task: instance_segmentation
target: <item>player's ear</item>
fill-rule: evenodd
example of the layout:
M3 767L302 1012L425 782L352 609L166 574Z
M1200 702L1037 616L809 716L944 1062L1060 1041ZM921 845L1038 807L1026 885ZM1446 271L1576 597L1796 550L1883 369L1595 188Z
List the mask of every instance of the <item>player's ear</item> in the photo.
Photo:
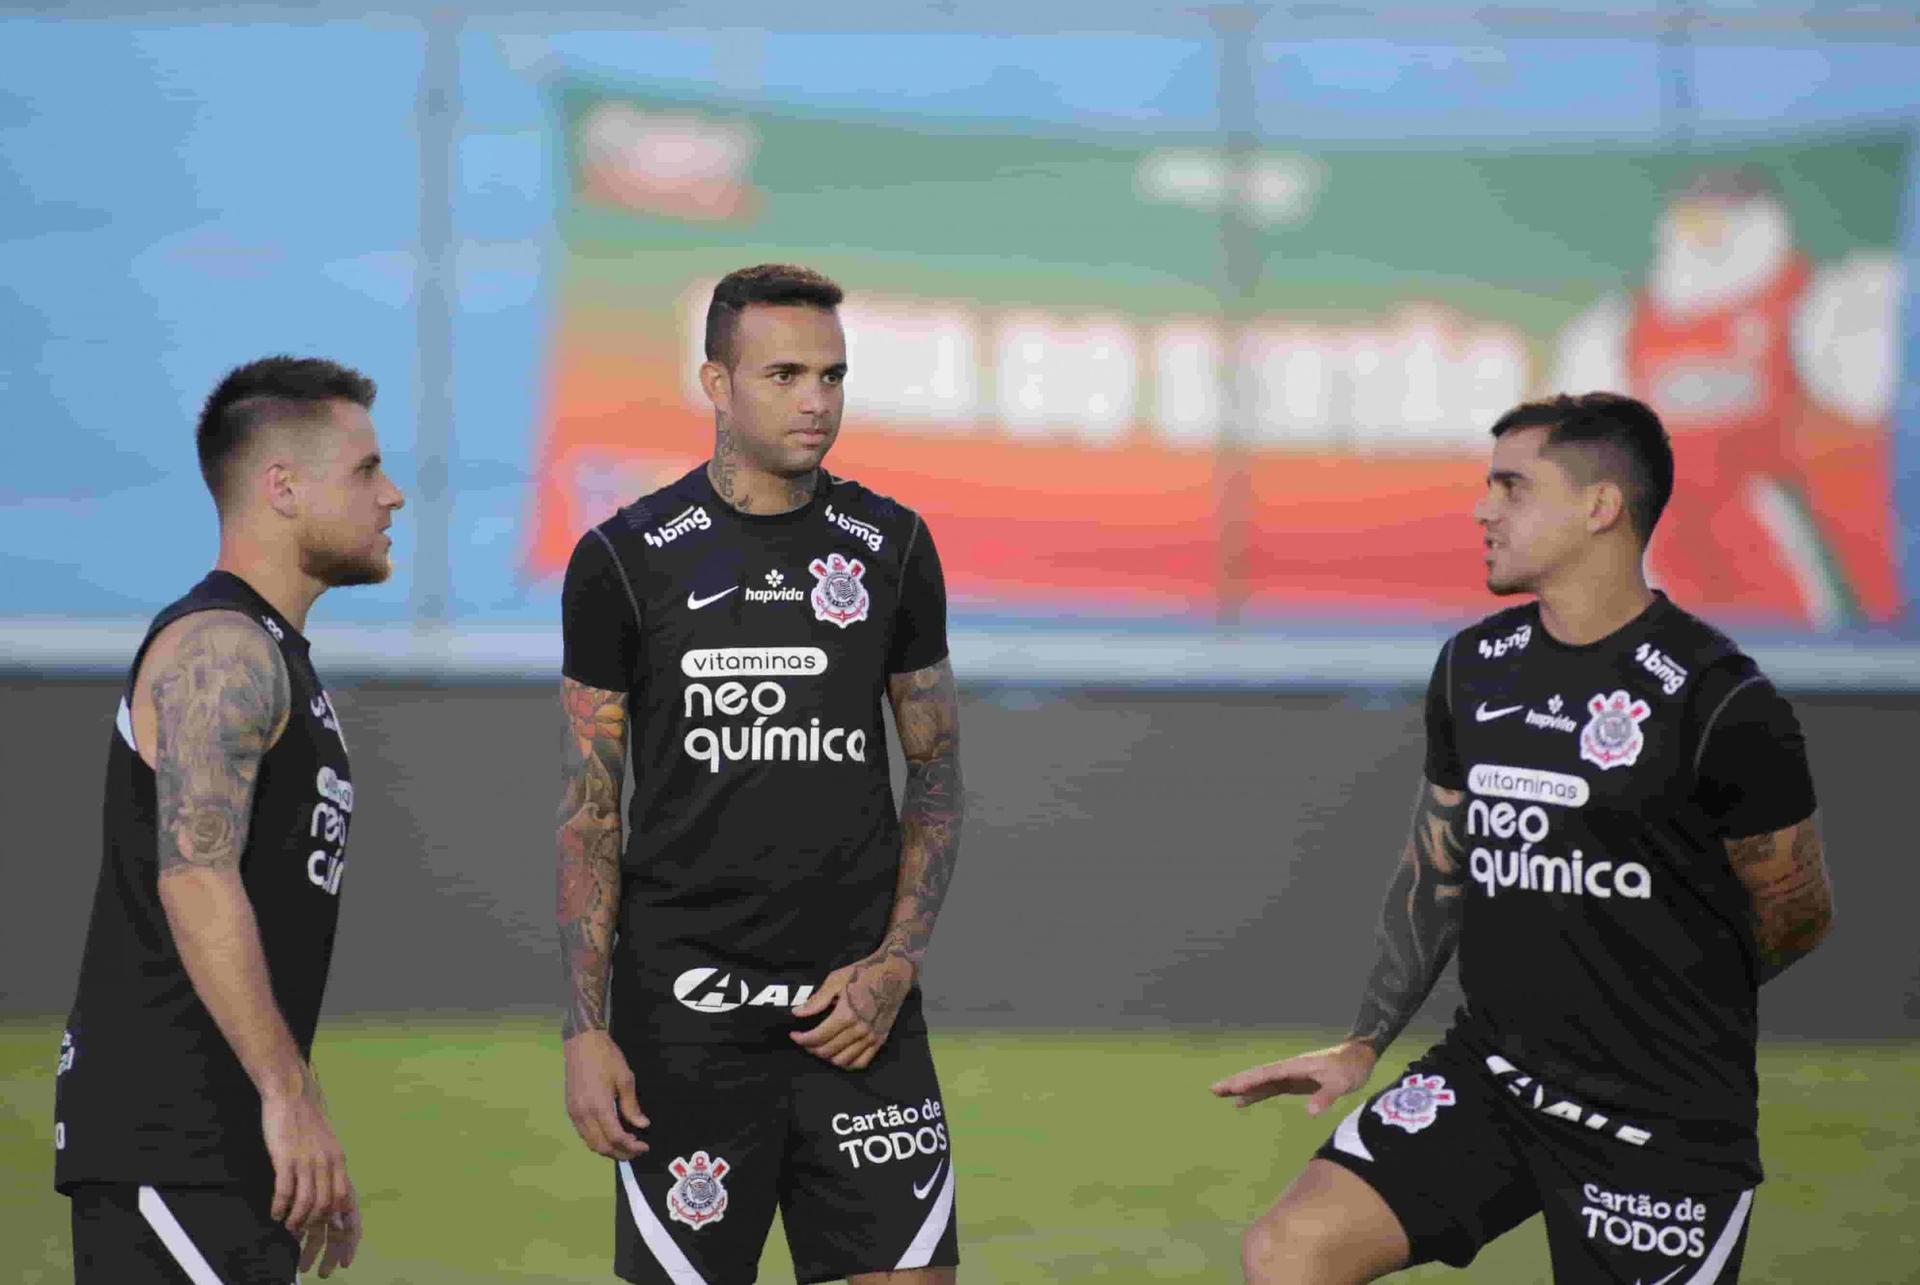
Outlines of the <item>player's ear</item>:
M723 414L731 413L731 386L730 373L725 366L713 361L707 361L700 366L699 377L702 388L717 411Z
M1624 492L1617 482L1602 480L1589 487L1587 524L1590 532L1597 534L1610 530L1627 521Z
M259 482L272 509L282 517L291 518L297 517L299 508L296 480L293 468L286 462L276 461L266 465L258 474Z

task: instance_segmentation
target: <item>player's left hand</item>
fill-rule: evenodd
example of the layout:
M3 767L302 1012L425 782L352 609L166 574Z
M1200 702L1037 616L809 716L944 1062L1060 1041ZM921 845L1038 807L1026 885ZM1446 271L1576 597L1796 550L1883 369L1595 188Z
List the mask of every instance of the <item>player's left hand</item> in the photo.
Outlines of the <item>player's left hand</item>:
M360 1243L363 1230L357 1195L349 1182L345 1211L315 1217L306 1225L297 1272L304 1273L313 1268L317 1259L320 1279L327 1279L336 1268L345 1269L351 1265Z
M790 1033L795 1043L840 1069L861 1070L868 1066L884 1044L918 971L912 961L899 955L884 952L832 971L808 1000L793 1010L796 1016L804 1018L827 1012L826 1019L810 1029Z

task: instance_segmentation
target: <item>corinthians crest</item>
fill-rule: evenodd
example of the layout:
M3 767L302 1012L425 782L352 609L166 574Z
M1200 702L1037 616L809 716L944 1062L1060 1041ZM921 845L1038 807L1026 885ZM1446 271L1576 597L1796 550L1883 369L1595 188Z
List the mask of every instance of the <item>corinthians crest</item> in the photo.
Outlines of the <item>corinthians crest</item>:
M824 560L815 558L808 567L818 581L809 597L817 619L828 621L844 628L854 622L867 618L870 600L862 579L865 567L858 559L850 560L837 552Z
M710 1158L705 1151L696 1151L690 1159L675 1158L668 1167L677 1180L666 1194L666 1203L670 1217L696 1229L721 1219L728 1204L728 1195L721 1180L730 1167L724 1159Z
M1649 706L1623 690L1617 690L1609 694L1595 694L1587 704L1592 716L1580 732L1580 757L1604 769L1634 764L1645 743L1640 725L1650 714Z
M1382 1094L1372 1107L1385 1124L1401 1128L1409 1133L1415 1133L1434 1123L1440 1107L1455 1103L1455 1093L1446 1086L1444 1077L1437 1075L1424 1076L1416 1072L1405 1076L1398 1086Z

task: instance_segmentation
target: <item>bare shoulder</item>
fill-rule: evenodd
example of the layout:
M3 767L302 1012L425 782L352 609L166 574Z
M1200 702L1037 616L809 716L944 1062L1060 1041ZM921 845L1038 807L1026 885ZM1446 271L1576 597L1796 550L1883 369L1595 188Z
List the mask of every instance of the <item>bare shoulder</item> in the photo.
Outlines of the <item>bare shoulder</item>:
M176 726L191 708L209 703L225 707L224 723L242 721L265 729L269 746L283 731L289 716L291 681L280 649L257 620L237 610L211 610L192 613L163 626L148 648L136 674L131 705L136 743L143 758L153 765L162 721Z

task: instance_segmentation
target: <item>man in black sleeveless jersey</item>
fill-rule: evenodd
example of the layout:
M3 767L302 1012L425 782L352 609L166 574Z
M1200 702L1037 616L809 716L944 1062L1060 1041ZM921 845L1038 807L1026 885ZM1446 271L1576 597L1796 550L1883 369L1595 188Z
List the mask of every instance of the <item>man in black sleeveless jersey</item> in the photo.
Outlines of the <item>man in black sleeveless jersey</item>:
M712 460L583 534L565 577L563 701L569 726L559 837L559 920L571 999L563 1027L568 1111L587 1146L615 1161L615 1272L630 1282L751 1282L776 1208L780 1209L799 1281L951 1282L958 1258L949 1129L923 1020L917 974L956 861L962 813L955 684L948 659L944 581L932 537L914 511L820 468L839 431L847 366L837 285L806 269L771 264L732 273L717 286L708 312L702 384L717 412ZM890 783L881 698L890 700L908 775L897 815ZM620 796L631 742L635 783L623 853Z
M104 810L105 850L56 1081L56 1187L70 1197L77 1285L285 1284L318 1262L321 1277L351 1263L361 1235L359 1204L309 1059L333 946L354 794L344 736L301 634L311 605L329 587L380 582L390 574L388 525L404 498L383 471L370 411L375 387L361 375L325 360L272 357L233 370L209 397L197 426L198 455L220 519L219 555L213 571L155 618L131 666L110 744Z
M1346 1117L1296 1180L1243 1239L1246 1279L1262 1282L1362 1282L1431 1260L1466 1267L1481 1246L1536 1214L1543 1214L1555 1281L1705 1285L1737 1279L1761 1168L1757 1142L1756 991L1825 937L1832 904L1801 731L1788 703L1729 639L1646 584L1643 551L1674 485L1667 433L1646 405L1600 392L1519 406L1497 422L1487 491L1474 513L1484 530L1489 589L1532 598L1455 635L1439 653L1427 695L1426 765L1411 836L1382 915L1383 946L1350 1037L1338 1046L1245 1071L1212 1086L1244 1106L1279 1093L1310 1093L1310 1114L1366 1083L1379 1056L1416 1013L1458 944L1463 1004L1446 1036Z

